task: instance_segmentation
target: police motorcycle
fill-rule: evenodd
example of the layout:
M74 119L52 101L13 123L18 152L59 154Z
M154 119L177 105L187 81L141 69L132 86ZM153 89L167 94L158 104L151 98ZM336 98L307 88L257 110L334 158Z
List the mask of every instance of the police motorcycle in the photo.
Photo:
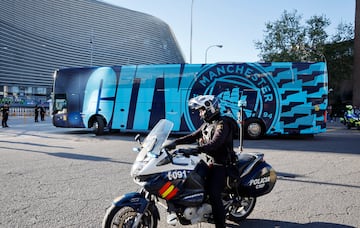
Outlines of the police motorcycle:
M360 130L360 116L356 113L355 112L352 105L346 105L346 110L344 114L343 118L340 118L340 122L346 125L347 129L351 129L353 127L358 128L356 129Z
M136 192L128 193L115 199L107 210L102 223L102 228L119 227L146 227L153 228L157 227L160 217L158 206L160 205L166 208L171 204L176 214L175 219L167 222L172 225L180 224L187 225L203 222L212 223L212 210L204 186L207 171L211 162L203 154L197 155L186 153L186 149L180 148L170 151L162 147L173 128L173 122L162 118L148 135L142 143L139 139L139 134L135 139L141 144L140 148L134 148L134 151L139 152L131 169L131 176L140 189ZM273 168L264 161L264 155L260 153L239 153L226 180L226 187L223 193L223 199L227 220L238 223L249 215L255 207L257 197L267 194L273 189L277 177Z

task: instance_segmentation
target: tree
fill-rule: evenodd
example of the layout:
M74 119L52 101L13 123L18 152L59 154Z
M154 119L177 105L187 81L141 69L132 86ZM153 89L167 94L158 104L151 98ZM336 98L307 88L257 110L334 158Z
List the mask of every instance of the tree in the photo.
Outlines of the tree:
M324 16L313 16L308 20L306 21L307 27L306 25L305 30L307 35L306 46L308 47L307 52L307 60L316 61L320 61L324 59L324 46L326 42L326 40L328 36L325 30L326 27L330 25L330 21Z
M314 16L307 20L305 26L301 25L302 16L297 14L297 11L289 12L285 10L280 19L273 22L269 22L265 24L266 27L264 41L255 41L255 47L260 50L260 58L265 61L318 61L323 59L323 47L328 36L325 31L325 28L330 24L329 19L324 16Z
M352 23L347 23L341 22L337 27L337 29L336 34L332 36L332 41L333 43L337 43L347 41L354 39L354 27Z
M337 27L337 31L331 38L330 42L325 45L324 54L326 56L328 71L329 79L329 83L328 85L332 90L331 94L329 94L329 102L333 107L333 113L336 108L340 110L343 109L345 104L351 104L352 102L353 94L352 96L353 91L352 87L353 83L352 78L354 66L354 27L352 23L345 23L341 22Z
M300 53L303 53L305 51L305 47L301 45L305 42L305 33L304 29L300 24L301 16L297 15L297 11L292 12L288 12L285 10L281 16L281 19L274 22L273 23L269 22L265 24L266 28L265 33L266 34L263 42L259 41L255 42L255 47L261 51L260 57L265 61L284 61L285 59L288 61L297 61L302 58Z
M327 61L328 72L329 76L329 86L332 90L331 98L331 105L335 104L340 106L346 103L351 103L351 98L354 105L360 106L360 4L360 0L356 0L356 9L355 32L352 23L340 23L337 27L337 33L330 38L324 29L331 24L329 19L324 16L312 16L310 19L306 20L304 25L301 24L302 17L298 15L296 10L291 12L284 11L279 20L265 23L266 28L264 38L264 40L255 42L255 47L260 50L260 58L265 61ZM354 38L354 34L359 34Z
M336 106L339 110L345 104L350 103L352 98L352 89L351 76L353 71L353 67L354 59L353 53L354 39L344 41L340 42L334 42L324 45L324 54L326 58L328 71L329 81L328 87L333 91L329 95L330 99L329 102L333 107L333 112Z

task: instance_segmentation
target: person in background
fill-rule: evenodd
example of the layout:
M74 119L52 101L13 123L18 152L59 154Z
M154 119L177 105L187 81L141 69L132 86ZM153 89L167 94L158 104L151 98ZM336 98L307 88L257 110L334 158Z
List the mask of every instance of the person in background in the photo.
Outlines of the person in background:
M40 113L41 121L44 121L45 119L45 109L43 105L40 107Z
M9 127L7 123L9 114L9 107L8 103L6 103L2 106L4 107L1 107L2 117L2 126L3 128L8 127Z
M35 121L36 122L38 122L39 110L39 108L37 104L34 109Z

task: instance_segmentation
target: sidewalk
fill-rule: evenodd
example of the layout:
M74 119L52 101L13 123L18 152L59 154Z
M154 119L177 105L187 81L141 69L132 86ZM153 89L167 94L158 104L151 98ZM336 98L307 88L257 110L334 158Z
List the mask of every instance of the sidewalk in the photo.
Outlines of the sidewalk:
M50 116L46 116L44 121L41 121L39 116L39 122L35 122L34 117L35 116L9 116L9 118L7 122L9 127L10 128L0 128L0 132L1 130L16 129L27 129L31 128L32 130L36 130L37 127L52 127L56 128L52 125L52 120Z
M344 129L346 128L345 125L344 125L338 121L329 121L325 124L327 125L327 129L336 128L344 128Z

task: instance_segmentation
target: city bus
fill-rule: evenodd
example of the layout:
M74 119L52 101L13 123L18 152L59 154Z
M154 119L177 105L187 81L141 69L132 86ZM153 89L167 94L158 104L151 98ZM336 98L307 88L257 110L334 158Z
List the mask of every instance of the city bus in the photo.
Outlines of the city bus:
M198 115L188 108L188 100L199 95L213 95L220 99L221 113L232 117L237 120L240 108L243 114L241 122L246 136L251 139L258 139L266 135L274 135L305 134L312 135L326 131L326 112L328 100L328 85L327 68L325 62L300 63L290 62L271 62L267 63L256 62L252 63L181 64L132 65L101 67L67 68L58 70L54 72L53 102L53 123L55 127L76 128L92 128L97 135L101 135L106 131L119 130L123 132L138 132L149 131L161 119L166 118L174 123L173 133L187 133L196 130L202 123ZM247 104L243 107L239 107L239 103Z

